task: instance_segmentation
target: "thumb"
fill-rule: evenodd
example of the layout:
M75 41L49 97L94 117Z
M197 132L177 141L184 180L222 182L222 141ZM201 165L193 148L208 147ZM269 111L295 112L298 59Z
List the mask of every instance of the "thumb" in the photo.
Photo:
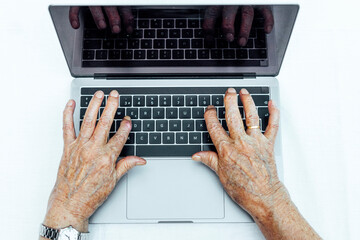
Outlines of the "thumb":
M200 151L202 152L195 153L192 157L192 159L196 161L200 161L206 165L210 168L217 173L218 167L218 157L217 153L210 151Z
M135 156L129 156L122 159L117 163L115 168L116 170L117 176L117 180L118 180L128 171L134 167L138 165L144 165L146 164L146 160L142 158Z

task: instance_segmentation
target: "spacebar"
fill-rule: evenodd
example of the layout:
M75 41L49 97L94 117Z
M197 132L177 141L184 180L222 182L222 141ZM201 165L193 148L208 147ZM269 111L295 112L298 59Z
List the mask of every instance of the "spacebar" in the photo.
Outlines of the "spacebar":
M165 145L159 146L151 145L143 146L140 145L136 146L136 154L137 156L146 157L188 157L199 151L201 151L201 145Z

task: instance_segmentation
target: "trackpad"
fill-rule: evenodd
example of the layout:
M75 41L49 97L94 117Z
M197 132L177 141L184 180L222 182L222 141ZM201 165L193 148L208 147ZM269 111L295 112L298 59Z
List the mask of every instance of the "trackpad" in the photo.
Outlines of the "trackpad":
M127 200L127 219L179 219L224 218L224 192L216 174L201 163L190 160L148 160L147 165L140 167L136 167L130 171L128 175Z

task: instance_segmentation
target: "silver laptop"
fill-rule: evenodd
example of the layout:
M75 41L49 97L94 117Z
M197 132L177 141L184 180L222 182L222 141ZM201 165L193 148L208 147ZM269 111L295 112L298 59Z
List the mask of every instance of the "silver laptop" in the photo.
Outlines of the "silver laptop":
M127 155L137 155L145 158L148 162L146 166L136 167L123 177L107 200L95 213L89 221L94 224L135 223L168 223L253 222L252 218L228 197L215 174L202 164L191 160L191 155L202 150L215 150L207 131L203 116L206 106L212 104L217 108L219 120L226 130L223 98L227 87L233 87L238 90L246 87L253 97L258 109L262 131L266 128L269 115L267 105L269 99L274 99L280 106L278 81L275 77L279 72L295 21L299 5L274 5L264 6L272 12L274 25L270 34L264 34L264 17L259 10L260 6L254 6L255 14L247 45L240 47L236 42L236 35L241 23L240 6L235 22L235 42L229 43L225 40L221 30L221 13L209 38L202 27L205 13L210 6L128 6L134 18L132 34L123 31L115 34L108 29L98 30L88 7L82 6L79 11L80 26L76 29L71 26L69 20L69 11L71 6L50 6L49 10L69 69L74 79L71 88L71 96L76 102L75 127L78 134L84 114L93 94L100 89L107 95L115 88L120 94L119 106L109 137L113 135L118 128L123 117L128 114L132 117L133 127L120 158ZM276 140L275 153L279 174L282 179L281 133ZM99 117L106 103L106 97L100 109ZM244 118L242 105L239 100L239 108Z

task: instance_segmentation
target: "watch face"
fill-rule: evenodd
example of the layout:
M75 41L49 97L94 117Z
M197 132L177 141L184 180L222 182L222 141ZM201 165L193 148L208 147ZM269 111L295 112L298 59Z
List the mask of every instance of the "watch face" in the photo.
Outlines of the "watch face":
M58 240L78 240L78 235L79 235L78 231L71 226L68 227L64 229L61 229L60 231Z

